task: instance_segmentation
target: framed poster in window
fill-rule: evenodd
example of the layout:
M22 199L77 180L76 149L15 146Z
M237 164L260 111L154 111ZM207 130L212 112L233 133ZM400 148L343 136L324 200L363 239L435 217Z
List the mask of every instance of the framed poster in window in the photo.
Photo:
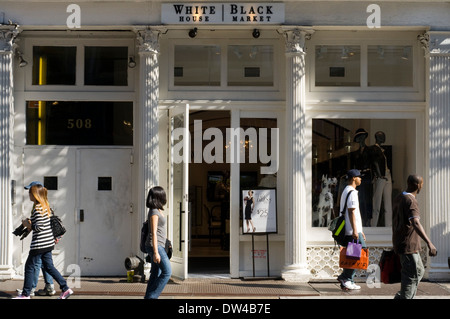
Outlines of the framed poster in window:
M248 189L250 188L242 190L242 198L243 234L254 234L277 233L276 189Z

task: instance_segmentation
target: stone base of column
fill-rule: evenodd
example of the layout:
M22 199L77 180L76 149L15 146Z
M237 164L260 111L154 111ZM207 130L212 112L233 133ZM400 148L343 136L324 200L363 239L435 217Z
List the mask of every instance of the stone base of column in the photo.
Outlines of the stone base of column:
M450 262L449 260L449 264L442 263L436 264L438 263L433 263L430 265L430 269L428 271L428 279L432 281L449 281L450 279Z
M283 279L290 282L307 282L310 280L311 276L311 272L307 269L307 265L305 264L291 264L293 265L288 265L284 267L281 274Z
M15 272L12 266L4 265L0 265L0 280L7 280L11 279L15 276Z

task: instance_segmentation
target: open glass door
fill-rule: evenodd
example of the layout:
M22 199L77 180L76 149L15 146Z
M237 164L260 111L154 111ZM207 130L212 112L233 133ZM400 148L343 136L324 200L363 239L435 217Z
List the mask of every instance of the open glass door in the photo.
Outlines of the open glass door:
M170 153L169 158L170 162L169 177L169 233L172 240L173 250L173 256L171 260L172 266L172 276L182 279L186 279L188 272L188 185L189 149L190 145L189 130L189 104L169 110L169 119Z

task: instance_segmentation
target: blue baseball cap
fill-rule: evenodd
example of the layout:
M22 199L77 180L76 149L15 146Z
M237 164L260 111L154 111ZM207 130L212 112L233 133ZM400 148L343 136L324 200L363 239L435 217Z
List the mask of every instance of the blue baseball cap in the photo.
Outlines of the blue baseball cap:
M355 177L361 177L361 172L359 170L355 169L352 169L347 172L347 178L349 179Z
M32 182L28 185L24 187L24 188L28 190L29 189L34 186L39 185L37 186L42 186L43 188L43 184L42 183L37 181L34 181Z

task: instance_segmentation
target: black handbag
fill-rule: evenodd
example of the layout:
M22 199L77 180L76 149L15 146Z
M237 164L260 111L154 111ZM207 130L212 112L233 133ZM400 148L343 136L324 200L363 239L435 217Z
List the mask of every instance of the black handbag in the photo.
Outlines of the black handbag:
M141 252L146 253L147 253L145 248L145 244L149 231L149 224L147 219L143 224L141 230L140 247Z
M66 229L63 224L61 219L52 212L52 215L50 217L50 223L54 238L56 239L61 237L66 233Z
M165 249L166 252L169 259L171 259L173 252L172 244L170 240L166 238Z

